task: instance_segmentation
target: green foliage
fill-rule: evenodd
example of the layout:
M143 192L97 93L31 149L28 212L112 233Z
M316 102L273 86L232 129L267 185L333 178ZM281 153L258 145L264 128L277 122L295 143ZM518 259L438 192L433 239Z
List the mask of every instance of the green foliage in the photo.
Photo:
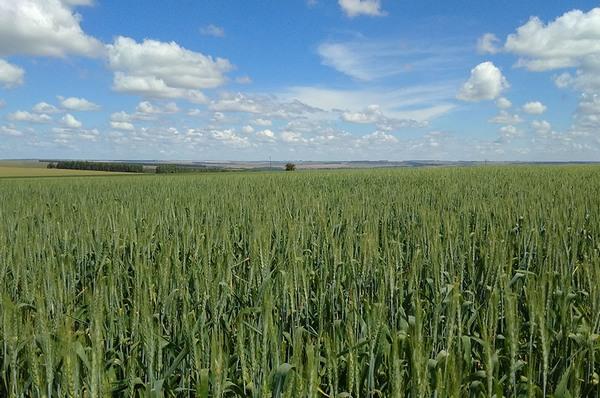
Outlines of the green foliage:
M286 171L295 171L296 169L296 165L293 163L286 163L285 168Z
M179 170L177 170L177 165L173 164L159 164L156 168L156 173L159 174L170 174L175 173Z
M159 164L156 168L156 173L159 174L191 173L208 172L221 172L226 171L225 169L209 167L196 165L182 164Z
M106 162L75 161L59 161L49 163L47 167L50 168L62 169L81 170L106 171L111 172L126 172L141 173L144 171L142 163L128 163Z
M0 396L256 397L405 397L598 396L600 357L600 169L596 166L568 167L501 167L340 171L298 173L241 173L89 179L4 180L0 192Z

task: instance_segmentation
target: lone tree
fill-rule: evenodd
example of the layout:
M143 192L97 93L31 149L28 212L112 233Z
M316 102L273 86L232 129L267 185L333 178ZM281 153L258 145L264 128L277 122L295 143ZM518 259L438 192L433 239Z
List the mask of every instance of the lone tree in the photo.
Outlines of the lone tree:
M288 171L295 171L296 169L296 165L293 163L287 163L285 166L285 170Z

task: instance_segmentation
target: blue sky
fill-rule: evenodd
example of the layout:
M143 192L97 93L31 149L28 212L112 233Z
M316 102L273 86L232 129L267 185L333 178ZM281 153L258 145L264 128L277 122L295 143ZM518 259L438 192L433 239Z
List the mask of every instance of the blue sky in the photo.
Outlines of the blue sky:
M103 0L0 0L0 158L64 158L209 160L357 160L361 159L520 160L600 160L600 10L593 1L545 2L409 1L387 0L194 1L154 2Z

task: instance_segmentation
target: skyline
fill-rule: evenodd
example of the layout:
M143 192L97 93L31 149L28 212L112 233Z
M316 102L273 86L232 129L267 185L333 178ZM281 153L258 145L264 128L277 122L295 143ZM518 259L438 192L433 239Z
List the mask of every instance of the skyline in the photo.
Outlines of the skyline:
M0 158L53 158L195 160L380 160L596 161L600 159L600 79L600 10L593 1L573 1L563 5L540 2L484 4L468 0L439 5L429 0L415 4L382 0L297 0L271 7L261 2L233 1L225 8L221 3L181 1L173 9L163 4L94 0L0 0Z

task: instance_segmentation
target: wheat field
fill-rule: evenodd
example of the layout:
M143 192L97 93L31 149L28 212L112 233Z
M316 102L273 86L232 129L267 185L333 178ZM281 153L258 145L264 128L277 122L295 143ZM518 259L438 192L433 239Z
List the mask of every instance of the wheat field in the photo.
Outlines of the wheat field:
M15 397L406 397L599 396L600 345L600 166L514 166L498 167L330 171L90 178L18 179L0 180L0 396Z

